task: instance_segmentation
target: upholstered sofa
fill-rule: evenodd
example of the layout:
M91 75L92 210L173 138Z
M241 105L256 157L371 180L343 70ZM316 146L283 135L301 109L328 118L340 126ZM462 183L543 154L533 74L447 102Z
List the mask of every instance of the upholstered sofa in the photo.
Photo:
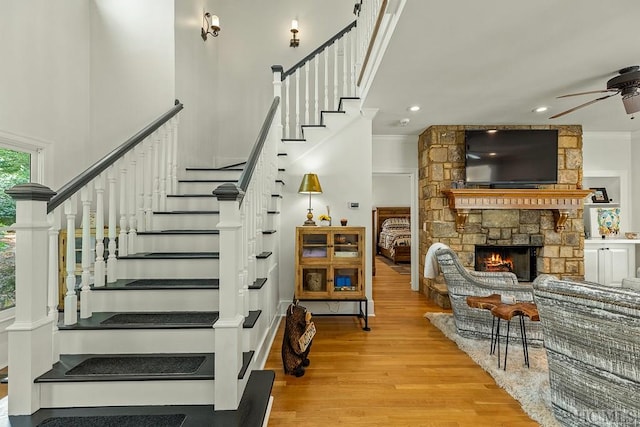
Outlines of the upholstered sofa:
M491 338L492 318L491 311L469 307L466 300L468 296L487 296L493 294L507 295L515 297L517 301L528 302L533 302L533 291L531 283L519 283L515 274L508 272L479 272L470 270L463 266L455 252L449 248L441 248L434 251L440 271L444 276L458 334L467 338ZM526 331L529 342L534 345L542 345L541 327L539 322L531 322L525 318ZM511 328L510 338L520 341L519 328Z
M572 427L581 426L599 427L606 426L640 426L640 290L608 287L592 283L576 282L547 277L542 281L534 283L534 295L542 323L548 360L552 403L555 416L563 425Z

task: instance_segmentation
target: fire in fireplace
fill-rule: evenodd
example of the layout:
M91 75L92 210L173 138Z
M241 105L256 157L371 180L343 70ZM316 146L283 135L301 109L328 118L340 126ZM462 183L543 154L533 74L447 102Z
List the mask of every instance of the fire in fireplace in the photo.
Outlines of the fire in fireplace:
M536 246L514 246L475 245L475 267L476 271L496 272L510 272L515 273L519 281L530 282L537 276L537 250L540 248Z

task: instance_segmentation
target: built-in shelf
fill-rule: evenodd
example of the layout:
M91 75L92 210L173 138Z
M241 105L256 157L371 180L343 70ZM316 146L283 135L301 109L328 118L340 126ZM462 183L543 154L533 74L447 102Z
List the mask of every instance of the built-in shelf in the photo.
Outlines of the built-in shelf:
M456 227L459 232L463 232L470 209L544 209L553 211L555 218L555 228L558 233L564 230L566 221L571 211L583 208L584 200L592 191L586 190L541 189L451 189L442 191L448 198L450 208L456 212Z

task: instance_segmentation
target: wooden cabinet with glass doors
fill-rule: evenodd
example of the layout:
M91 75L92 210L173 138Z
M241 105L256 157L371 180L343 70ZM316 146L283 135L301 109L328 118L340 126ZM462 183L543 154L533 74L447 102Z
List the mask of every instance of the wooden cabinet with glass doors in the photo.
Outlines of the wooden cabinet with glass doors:
M315 299L324 300L330 299L341 300L365 298L364 282L365 256L365 227L310 227L296 227L296 275L295 298L307 300Z

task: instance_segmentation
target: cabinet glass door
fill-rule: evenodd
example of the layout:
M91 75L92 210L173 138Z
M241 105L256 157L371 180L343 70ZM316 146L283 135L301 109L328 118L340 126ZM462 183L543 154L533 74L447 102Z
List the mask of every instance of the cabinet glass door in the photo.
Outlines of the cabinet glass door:
M360 256L359 251L359 234L346 232L347 233L339 233L337 232L333 234L333 247L334 251L333 255L337 258L357 258Z
M302 253L300 254L301 258L308 259L318 258L323 259L328 258L328 237L327 233L305 233L301 235L302 241L301 247Z
M328 292L327 280L328 274L328 269L323 267L303 267L301 273L302 275L301 280L303 293L316 293L314 292L324 293Z
M357 267L339 267L333 269L333 293L347 295L353 292L358 292L360 289L360 269Z

